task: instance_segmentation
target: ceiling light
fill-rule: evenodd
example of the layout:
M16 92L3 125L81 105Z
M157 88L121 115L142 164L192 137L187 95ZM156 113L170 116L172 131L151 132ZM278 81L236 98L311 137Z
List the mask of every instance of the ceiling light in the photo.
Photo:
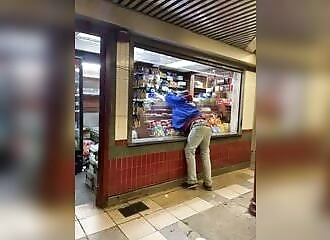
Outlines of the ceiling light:
M100 42L100 37L98 36L88 34L84 33L78 33L76 36L77 39L86 40L96 42Z
M181 60L179 61L168 64L165 65L165 66L173 68L180 68L188 66L189 66L197 64L191 61L185 60Z
M83 68L90 70L92 70L96 71L100 69L100 64L93 63L83 62L82 64Z
M82 63L83 71L83 76L88 77L90 77L99 78L100 72L100 64L84 62Z

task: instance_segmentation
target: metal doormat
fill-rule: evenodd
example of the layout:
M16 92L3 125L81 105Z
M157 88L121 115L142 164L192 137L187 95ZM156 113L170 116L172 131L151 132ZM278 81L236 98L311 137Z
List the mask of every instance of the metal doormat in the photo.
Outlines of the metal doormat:
M118 209L121 214L125 217L128 217L138 213L146 210L150 208L147 206L142 202L136 202L138 203L130 204L129 206L122 208Z

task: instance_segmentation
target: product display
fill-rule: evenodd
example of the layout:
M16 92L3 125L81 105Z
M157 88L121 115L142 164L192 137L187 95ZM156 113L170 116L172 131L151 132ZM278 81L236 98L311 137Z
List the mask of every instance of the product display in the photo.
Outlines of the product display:
M90 188L94 191L97 183L98 158L98 153L99 147L98 138L99 140L98 128L85 128L84 131L84 159L86 164L85 165L84 171L86 172L85 184Z
M131 137L133 143L138 143L151 141L174 140L183 137L181 133L172 128L172 113L165 101L166 94L171 91L183 91L187 90L193 97L193 101L207 120L212 128L213 135L218 136L230 134L237 134L238 126L238 114L240 94L241 74L236 72L213 67L175 58L145 50L138 49L139 58L145 58L138 61L135 59L133 86L132 92L133 96L132 128ZM152 59L147 59L148 55L141 54L152 54ZM151 63L155 58L157 61L157 65ZM168 63L169 59L176 62L172 63Z
M82 114L83 110L83 105L81 100L82 84L83 77L82 76L82 70L81 59L76 57L75 60L75 77L74 81L75 85L74 92L75 99L74 103L75 121L75 174L77 174L81 172L83 168L83 125L82 127L83 118Z
M165 95L172 90L186 90L187 82L185 82L184 77L176 72L159 68L145 63L136 63L135 68L133 92L133 102L132 131L132 139L158 137L169 137L167 136L175 137L181 135L172 128L171 117L172 119L171 109L167 107L164 101Z

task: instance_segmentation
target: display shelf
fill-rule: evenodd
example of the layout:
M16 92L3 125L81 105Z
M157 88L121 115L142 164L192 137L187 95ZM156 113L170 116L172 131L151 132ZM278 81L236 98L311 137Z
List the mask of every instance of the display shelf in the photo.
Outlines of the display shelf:
M149 99L133 99L134 102L144 102L148 100Z
M146 89L148 87L146 86L133 86L133 89Z
M167 88L174 89L185 90L188 88L182 87L178 87L170 86Z

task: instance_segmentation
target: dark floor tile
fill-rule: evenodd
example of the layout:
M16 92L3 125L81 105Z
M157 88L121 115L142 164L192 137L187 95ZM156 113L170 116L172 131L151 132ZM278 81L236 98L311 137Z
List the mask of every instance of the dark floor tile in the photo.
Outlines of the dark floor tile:
M95 195L86 185L84 181L85 181L85 172L84 172L77 174L75 177L75 206L80 205L92 202L96 201L95 200Z
M233 203L234 202L244 207L248 208L251 200L253 196L253 192L251 192L240 196L237 198L233 199Z
M194 231L182 222L178 222L178 223L173 224L165 228L160 231L164 237L166 237L167 240L189 240L198 238L200 235Z
M193 231L198 233L204 238L208 240L230 240L234 239L245 240L249 240L255 236L255 226L256 228L255 218L250 217L248 214L244 214L245 210L241 206L230 203L228 206L222 205L216 206L211 209L186 219L184 221Z
M128 240L124 234L118 229L120 228L115 227L114 228L108 229L97 233L92 235L89 235L88 238L90 240Z
M125 217L129 217L138 213L149 209L149 207L142 202L140 201L135 203L129 205L129 206L122 208L120 208L118 209L121 214Z

